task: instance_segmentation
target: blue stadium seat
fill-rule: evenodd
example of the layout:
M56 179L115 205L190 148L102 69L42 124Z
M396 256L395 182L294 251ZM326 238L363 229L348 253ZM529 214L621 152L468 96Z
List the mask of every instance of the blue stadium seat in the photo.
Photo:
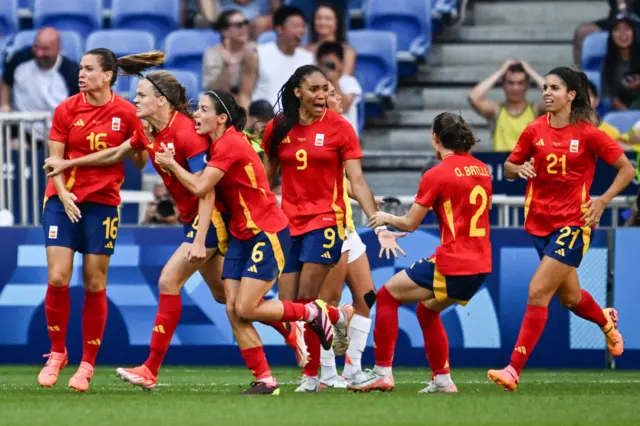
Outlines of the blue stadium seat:
M86 51L96 48L107 48L114 52L117 57L154 50L155 40L152 34L146 31L134 30L103 30L92 33L86 40ZM117 93L126 95L129 88L129 77L118 76L115 89Z
M76 31L82 38L86 38L92 31L99 30L102 26L102 0L35 0L33 21L34 23L34 28L40 28L44 26L52 26L60 30L69 30Z
M9 41L9 37L3 37L1 38L0 39L0 77L3 73L3 67L5 62L7 45Z
M595 85L598 91L598 95L600 96L601 94L601 73L598 71L584 71L587 77L587 79Z
M17 13L18 5L17 0L0 0L0 37L7 37L17 32L19 26L19 22Z
M32 10L34 5L34 1L36 0L18 0L18 8L23 9L27 9Z
M260 34L257 38L256 41L257 44L264 44L272 42L276 40L277 36L276 32L272 30L270 30Z
M144 30L151 33L155 36L156 40L161 41L169 32L179 29L180 11L180 7L179 0L112 0L111 21L112 28L119 29L127 29Z
M422 0L367 0L365 7L365 29L388 31L395 33L397 37L397 51L403 53L399 59L403 62L410 63L415 62L415 57L426 57L431 47L432 30L431 25L431 6L430 1ZM401 68L401 75L407 75L416 72L416 66L414 65ZM411 56L404 54L409 52Z
M348 41L355 50L357 56L355 72L365 94L373 94L384 97L392 97L396 91L398 75L396 58L397 48L397 39L394 33L386 31L356 30L348 32Z
M187 98L191 101L192 108L194 109L198 102L199 87L198 84L198 76L192 72L179 69L165 69L174 75L180 83L181 85L185 86ZM128 99L133 102L137 88L139 79L136 77L130 77L130 84L128 94Z
M606 55L609 33L606 31L600 31L589 34L585 39L582 46L581 68L585 71L600 71L604 58Z
M636 122L640 121L640 110L629 110L627 111L619 111L611 112L606 115L603 120L608 123L617 128L620 132L625 133L632 129Z
M74 31L63 30L60 31L61 49L63 55L75 62L79 63L83 54L82 38ZM33 45L38 30L25 30L16 34L13 41L12 51L16 51L23 48Z
M221 40L219 34L211 30L184 29L172 32L166 38L164 42L164 50L167 56L165 67L190 71L195 73L198 77L199 82L202 71L202 59L204 51L210 46L218 44Z

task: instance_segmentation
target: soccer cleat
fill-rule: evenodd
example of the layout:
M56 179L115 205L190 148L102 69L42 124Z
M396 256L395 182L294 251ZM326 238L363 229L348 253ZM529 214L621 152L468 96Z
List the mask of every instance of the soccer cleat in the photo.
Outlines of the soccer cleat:
M143 365L133 368L118 368L116 371L116 375L124 381L135 386L141 387L146 390L152 390L156 385L157 381L157 377L155 377L145 365Z
M344 356L348 348L349 344L348 328L351 320L355 313L355 310L352 305L347 304L340 307L340 319L337 324L334 325L334 340L333 344L334 354L337 356Z
M307 362L308 358L308 353L306 344L304 340L304 322L297 321L299 322L290 322L291 330L289 335L286 339L286 342L294 351L296 358L297 364L300 368L304 368Z
M40 372L38 376L38 381L41 387L51 387L56 384L61 370L68 364L68 356L66 350L64 353L52 352L43 356L48 359L45 365Z
M300 382L300 384L295 390L295 392L318 392L320 389L320 382L317 377L313 377L303 376Z
M363 392L380 391L384 392L391 391L395 388L395 382L393 376L389 375L385 376L377 373L371 370L367 370L360 375L348 385L348 389L355 392Z
M603 312L607 320L607 324L602 328L607 340L607 346L610 352L614 356L620 356L624 350L624 342L622 336L617 327L618 319L617 310L610 308L605 308Z
M327 379L321 378L319 382L319 390L327 388L342 389L346 389L348 384L346 379L341 376L336 375Z
M513 367L509 365L505 369L499 370L488 370L488 377L490 380L504 388L504 389L512 392L516 390L519 382L519 376Z
M457 393L458 390L455 384L451 381L448 385L444 385L440 383L439 384L436 380L432 380L434 381L429 382L428 386L418 392L421 393Z
M94 367L90 364L82 361L77 371L70 379L68 383L68 387L74 389L78 392L86 392L89 387L91 379L94 373Z
M309 324L313 331L319 336L322 347L326 350L331 349L333 342L333 328L330 322L327 310L326 303L319 299L309 304L316 310L316 316Z
M280 394L280 390L277 384L273 380L273 383L268 383L261 381L252 381L249 388L239 393L239 395L272 395L277 396Z

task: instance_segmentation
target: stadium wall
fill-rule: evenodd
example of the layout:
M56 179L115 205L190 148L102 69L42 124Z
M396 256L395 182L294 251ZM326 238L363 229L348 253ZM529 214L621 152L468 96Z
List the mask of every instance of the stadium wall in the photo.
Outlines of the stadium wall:
M507 361L517 336L526 303L528 282L539 261L527 235L522 229L492 229L493 255L493 272L482 289L466 307L453 307L443 313L443 320L449 334L452 366L500 367ZM98 361L103 364L132 365L145 360L157 305L157 282L161 269L182 237L181 228L121 227L108 278L109 319L102 349ZM44 311L47 271L42 229L17 227L0 229L0 300L0 363L39 363L49 348ZM626 351L616 362L616 368L640 368L640 330L633 324L640 324L640 313L634 306L640 298L640 288L637 284L637 246L640 239L640 229L615 229L594 232L591 248L578 271L583 285L601 305L611 296L619 313ZM165 362L173 364L229 365L242 363L223 306L214 301L201 277L197 275L187 282L183 291L183 315ZM607 364L604 338L597 327L570 314L554 300L550 306L549 323L528 365L549 368L604 368ZM402 244L408 256L390 260L377 258L378 248L375 235L364 227L358 231L367 245L375 283L378 288L396 272L433 253L439 241L438 229L422 229L404 238ZM396 365L417 366L426 365L422 337L413 306L403 306L400 311L401 332L396 353ZM81 257L77 256L71 285L72 313L69 331L68 348L72 362L80 360L81 307L83 299ZM293 365L293 355L276 332L266 327L259 327L270 362L276 365ZM364 361L369 366L373 361L373 343L371 337ZM346 290L342 302L350 301L350 293ZM266 297L278 297L276 287Z

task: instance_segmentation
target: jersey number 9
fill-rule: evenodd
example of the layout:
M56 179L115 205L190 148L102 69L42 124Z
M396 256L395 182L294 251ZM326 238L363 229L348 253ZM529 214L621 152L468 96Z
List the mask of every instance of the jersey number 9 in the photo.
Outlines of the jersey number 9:
M296 159L301 163L297 166L297 170L303 170L307 168L307 154L306 150L302 149L300 149L295 153Z
M91 132L86 138L89 142L91 152L92 151L99 151L107 148L107 143L105 139L107 138L107 133L99 133Z

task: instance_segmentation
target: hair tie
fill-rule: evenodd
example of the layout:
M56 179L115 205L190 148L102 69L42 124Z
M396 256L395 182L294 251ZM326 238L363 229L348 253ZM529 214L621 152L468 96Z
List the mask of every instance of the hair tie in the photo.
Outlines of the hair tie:
M230 121L233 122L232 116L229 111L227 107L216 92L212 91L209 91L205 93L212 94L218 100L223 107L226 112L228 116Z

